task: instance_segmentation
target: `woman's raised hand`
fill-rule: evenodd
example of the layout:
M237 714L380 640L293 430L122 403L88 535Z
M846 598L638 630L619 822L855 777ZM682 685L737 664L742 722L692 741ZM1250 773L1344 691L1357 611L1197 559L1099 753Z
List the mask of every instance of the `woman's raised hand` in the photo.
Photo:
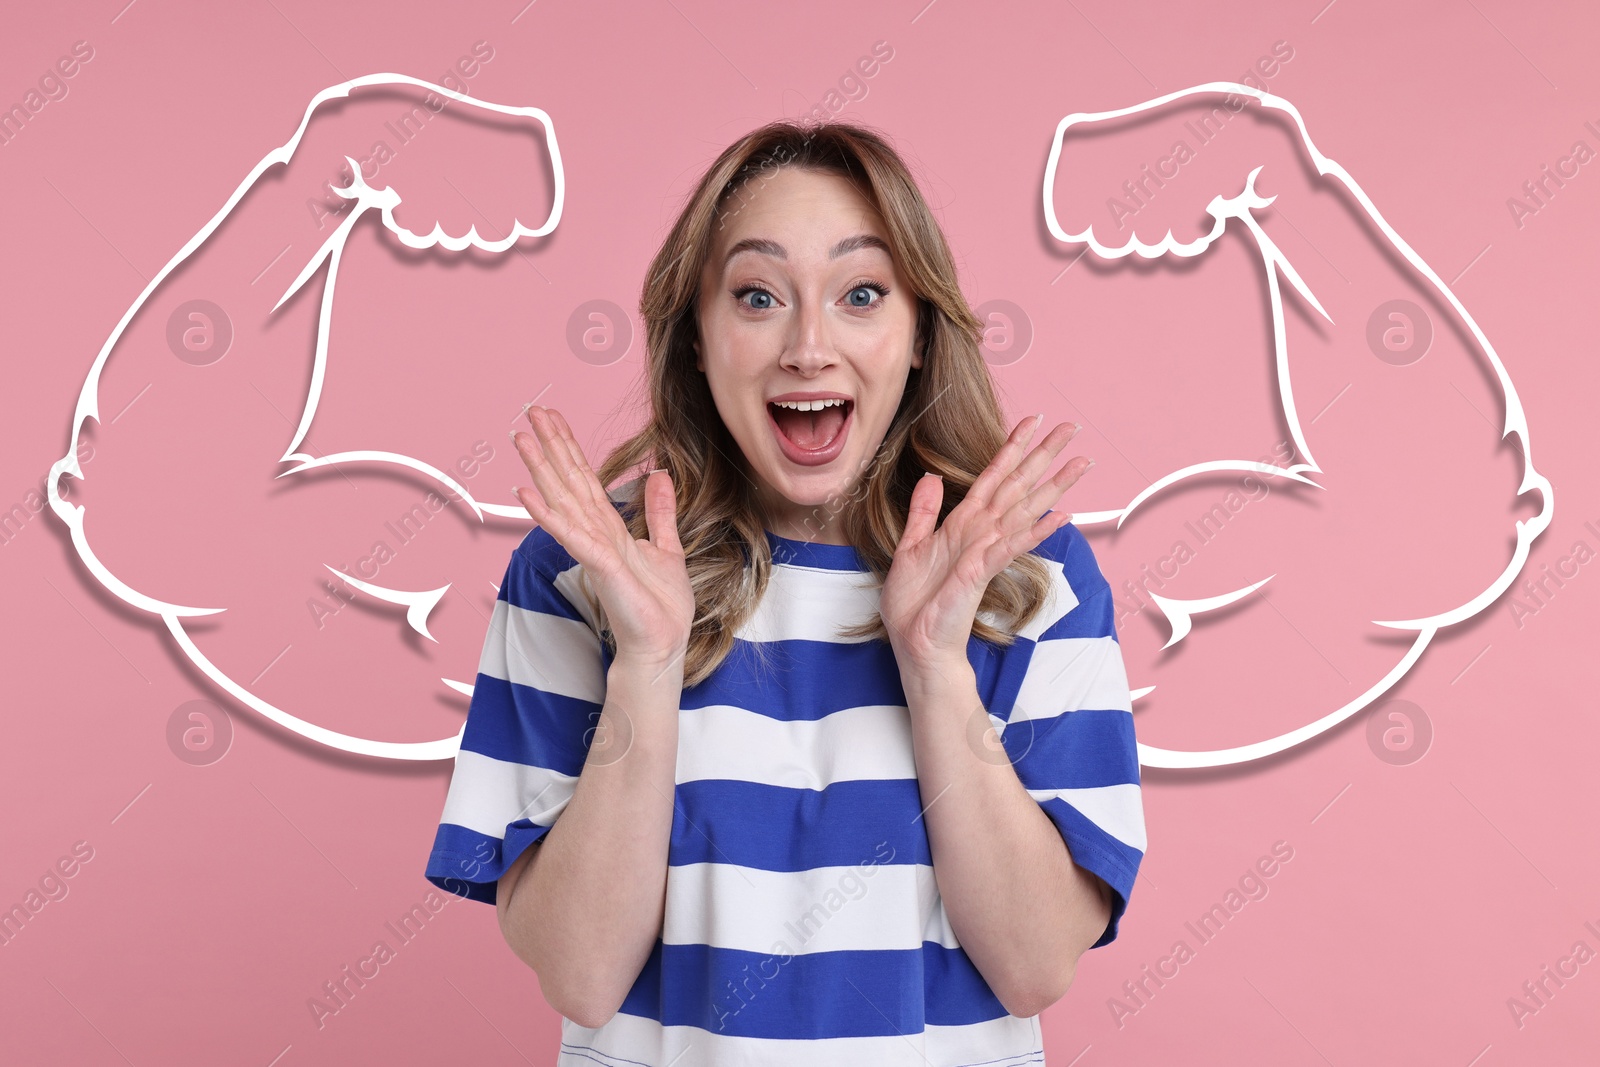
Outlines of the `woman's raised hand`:
M527 414L534 433L513 433L512 438L538 490L514 486L515 493L532 518L582 564L594 587L617 642L617 656L666 666L686 651L696 606L676 525L675 494L670 475L664 471L647 473L644 494L648 539L635 539L585 458L565 419L555 410L531 404Z
M1094 462L1078 455L1041 483L1040 479L1078 429L1074 423L1058 423L1031 452L1026 449L1043 418L1024 418L961 501L935 530L943 494L943 482L925 475L912 491L908 519L880 596L880 612L902 668L965 662L967 641L983 596L991 579L1070 520L1071 513L1043 514Z

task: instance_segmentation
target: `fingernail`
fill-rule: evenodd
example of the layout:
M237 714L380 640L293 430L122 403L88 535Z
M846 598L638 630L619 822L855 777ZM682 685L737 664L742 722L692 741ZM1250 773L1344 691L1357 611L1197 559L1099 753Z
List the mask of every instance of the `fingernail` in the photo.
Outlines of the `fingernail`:
M1085 467L1085 471L1095 466L1095 462L1092 458Z
M519 497L519 487L513 485L512 489L512 493L514 497Z
M1074 435L1080 431L1081 431L1081 424L1074 422L1073 426L1074 428Z

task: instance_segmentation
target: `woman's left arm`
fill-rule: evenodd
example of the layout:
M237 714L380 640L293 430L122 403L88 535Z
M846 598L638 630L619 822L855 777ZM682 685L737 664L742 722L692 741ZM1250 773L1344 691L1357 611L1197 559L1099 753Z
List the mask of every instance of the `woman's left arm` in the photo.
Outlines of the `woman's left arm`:
M981 733L992 729L970 663L963 657L958 663L902 667L902 680L911 714L914 752L935 879L953 931L976 967L1009 1013L1023 1018L1038 1014L1068 991L1079 957L1105 932L1112 907L1107 883L1073 861L1061 833L1024 787L1003 749Z
M1038 480L1078 429L1073 423L1059 424L1023 458L1043 415L1022 420L958 505L938 524L943 481L926 475L913 490L906 527L880 595L880 607L898 663L911 717L916 767L935 877L951 926L971 960L1009 1013L1024 1018L1038 1013L1065 993L1075 973L1077 959L1106 931L1112 902L1105 881L1074 863L1061 833L1024 787L1009 759L995 746L966 651L977 609L991 579L1067 522L1071 514L1044 514L1093 462L1076 456L1043 483Z

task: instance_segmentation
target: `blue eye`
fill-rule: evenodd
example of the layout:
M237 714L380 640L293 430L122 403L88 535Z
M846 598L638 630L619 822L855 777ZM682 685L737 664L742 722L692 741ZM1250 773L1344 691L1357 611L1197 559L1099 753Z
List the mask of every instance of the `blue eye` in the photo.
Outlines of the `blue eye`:
M876 283L862 283L852 288L846 297L852 307L866 308L874 305L873 296L884 297L889 291L884 287Z
M775 306L775 299L771 293L757 286L746 286L735 290L733 294L738 301L745 303L744 298L748 295L753 301L744 305L756 310L766 310Z

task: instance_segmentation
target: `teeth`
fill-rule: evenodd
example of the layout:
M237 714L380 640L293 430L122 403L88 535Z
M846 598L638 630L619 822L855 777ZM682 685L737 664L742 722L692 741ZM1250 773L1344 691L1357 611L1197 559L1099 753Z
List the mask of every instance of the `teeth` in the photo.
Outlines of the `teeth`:
M829 406L842 405L846 402L840 399L832 399L809 401L792 401L772 402L777 406L802 411L812 411L821 410Z

